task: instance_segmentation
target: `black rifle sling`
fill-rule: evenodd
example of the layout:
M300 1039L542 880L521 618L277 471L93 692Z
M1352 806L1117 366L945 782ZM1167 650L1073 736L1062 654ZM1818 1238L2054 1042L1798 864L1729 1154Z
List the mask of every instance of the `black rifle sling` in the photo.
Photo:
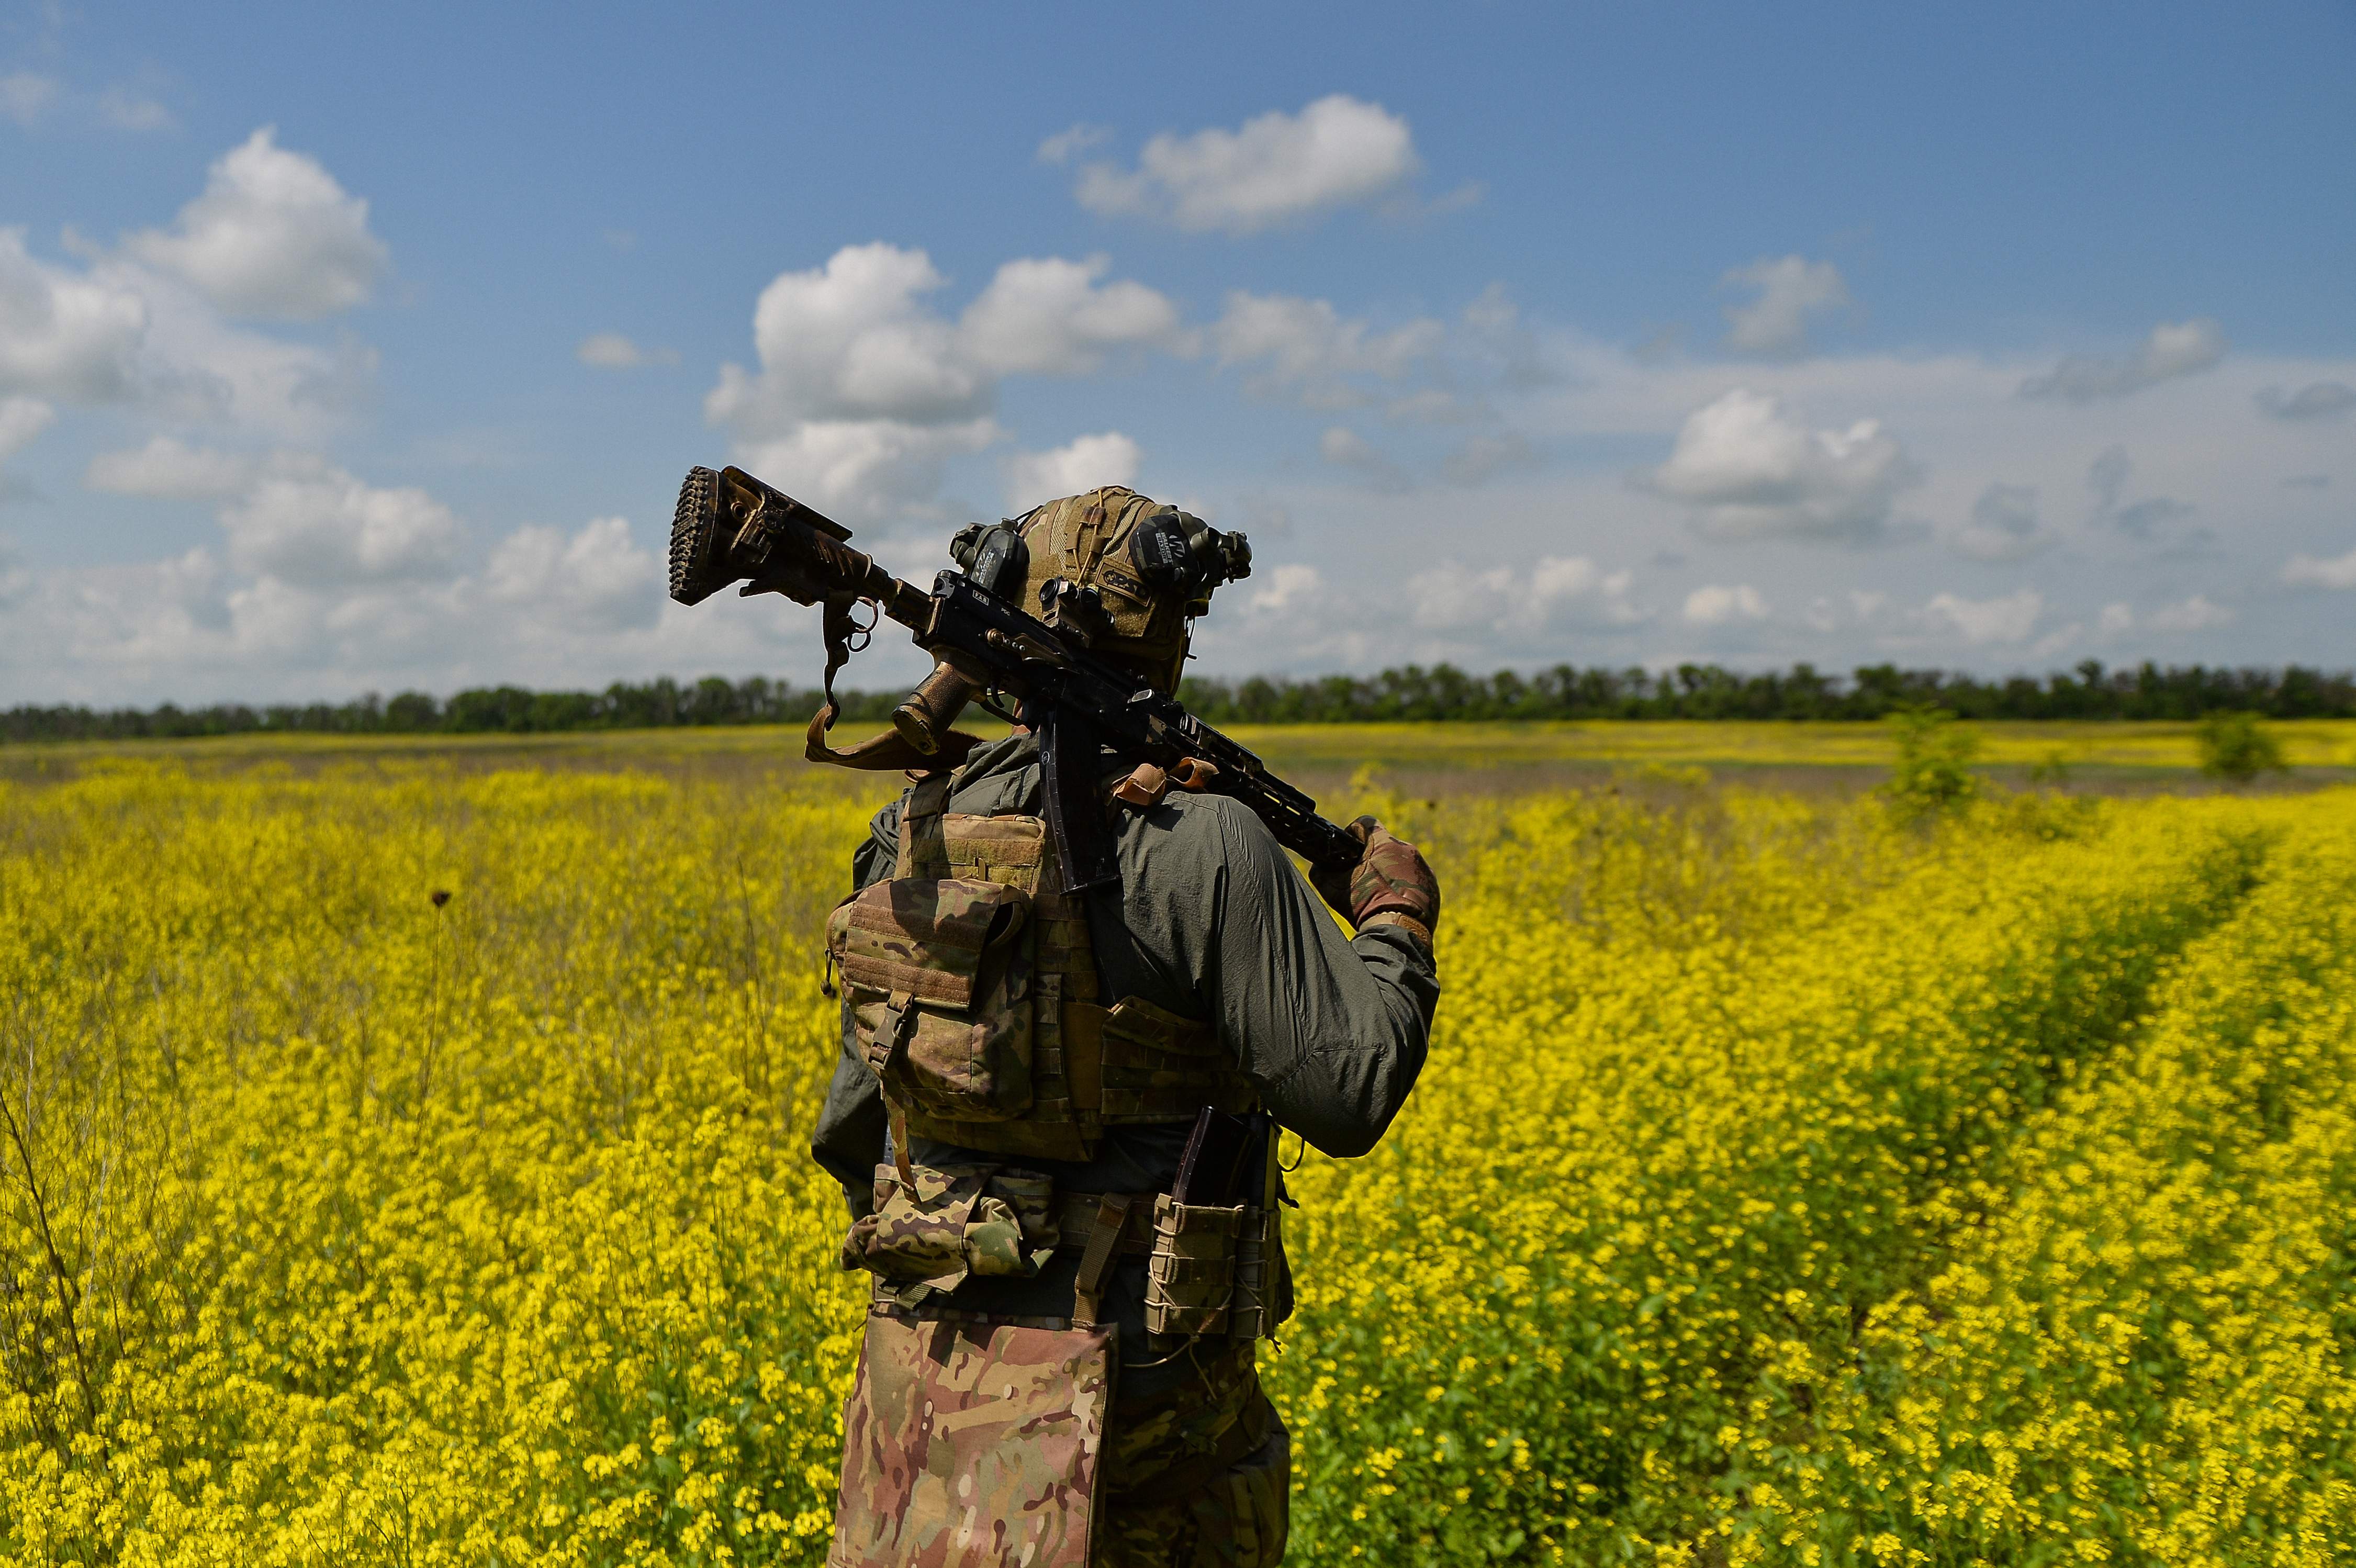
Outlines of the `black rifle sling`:
M1045 703L1037 723L1044 781L1045 817L1064 885L1058 891L1069 895L1119 882L1120 874L1111 826L1096 789L1102 770L1101 742L1093 725L1059 703Z
M842 595L829 596L822 606L821 630L827 656L823 677L824 705L819 731L830 731L841 710L834 691L834 678L853 651L852 638L861 629L852 614L854 600Z

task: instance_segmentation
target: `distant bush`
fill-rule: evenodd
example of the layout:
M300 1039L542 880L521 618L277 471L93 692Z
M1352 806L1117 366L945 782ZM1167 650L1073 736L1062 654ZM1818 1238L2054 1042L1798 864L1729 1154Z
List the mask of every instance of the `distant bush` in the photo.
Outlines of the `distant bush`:
M1950 812L1979 797L1983 781L1968 768L1981 744L1976 733L1956 727L1954 714L1944 709L1912 707L1894 712L1887 721L1899 749L1898 763L1883 790L1900 816L1911 820Z
M2248 782L2262 772L2283 772L2287 767L2279 738L2265 727L2255 715L2246 712L2221 711L2207 715L2201 723L2198 737L2201 768L2208 775L2238 783Z

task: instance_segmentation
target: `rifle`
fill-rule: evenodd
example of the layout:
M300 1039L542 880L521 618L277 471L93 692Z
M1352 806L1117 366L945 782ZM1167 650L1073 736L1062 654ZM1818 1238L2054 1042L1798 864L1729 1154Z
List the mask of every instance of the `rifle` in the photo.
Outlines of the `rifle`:
M736 581L742 596L772 591L822 610L826 703L809 726L806 752L812 759L874 768L954 767L978 740L949 726L969 703L1039 735L1048 828L1069 894L1119 881L1114 839L1096 793L1108 747L1125 763L1150 762L1195 788L1234 798L1251 809L1281 844L1317 866L1355 865L1364 854L1359 839L1317 813L1313 799L1271 774L1259 757L1129 672L1088 651L1110 622L1094 591L1055 578L1044 586L1041 618L1006 598L1007 585L1023 582L1020 536L1008 526L962 532L956 552L965 570L942 570L928 594L849 546L851 531L734 467L691 469L679 496L669 550L669 596L688 606ZM832 689L835 674L885 618L906 628L937 661L934 671L893 713L893 731L845 751L831 750L825 738L841 709Z

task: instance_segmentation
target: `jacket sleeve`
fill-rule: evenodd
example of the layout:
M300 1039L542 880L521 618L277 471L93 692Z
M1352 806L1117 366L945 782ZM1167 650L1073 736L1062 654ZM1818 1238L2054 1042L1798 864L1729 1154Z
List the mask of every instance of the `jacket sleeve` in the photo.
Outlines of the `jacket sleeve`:
M848 998L841 1008L841 1049L825 1101L819 1112L811 1142L812 1157L840 1183L854 1219L873 1208L873 1171L885 1156L887 1117L874 1076L861 1055L854 1036ZM871 824L871 834L852 854L852 886L855 892L891 876L897 856L899 803L894 801L877 812Z
M1212 797L1190 811L1191 875L1155 880L1172 892L1161 909L1136 914L1176 926L1183 961L1220 1032L1279 1122L1330 1155L1355 1156L1370 1152L1400 1109L1424 1064L1439 988L1433 961L1414 939L1396 927L1379 926L1349 940L1261 822L1239 804ZM1202 832L1205 817L1217 822L1216 835Z

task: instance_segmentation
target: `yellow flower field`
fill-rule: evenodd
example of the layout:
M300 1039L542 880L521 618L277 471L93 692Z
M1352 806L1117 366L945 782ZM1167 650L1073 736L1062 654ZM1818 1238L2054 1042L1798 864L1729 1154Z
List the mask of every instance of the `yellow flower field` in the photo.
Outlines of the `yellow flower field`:
M1901 827L1876 802L1756 793L1657 776L1650 789L1358 800L1427 843L1447 886L1440 1035L1422 1087L1376 1155L1303 1163L1289 1226L1301 1309L1262 1360L1296 1442L1295 1561L1432 1563L2330 1563L2356 1528L2356 793L2106 801L1998 796L1949 823ZM803 1148L835 1047L814 943L874 793L806 772L466 768L432 760L185 772L166 755L0 789L0 1563L819 1563L862 1291L833 1267L842 1207Z

